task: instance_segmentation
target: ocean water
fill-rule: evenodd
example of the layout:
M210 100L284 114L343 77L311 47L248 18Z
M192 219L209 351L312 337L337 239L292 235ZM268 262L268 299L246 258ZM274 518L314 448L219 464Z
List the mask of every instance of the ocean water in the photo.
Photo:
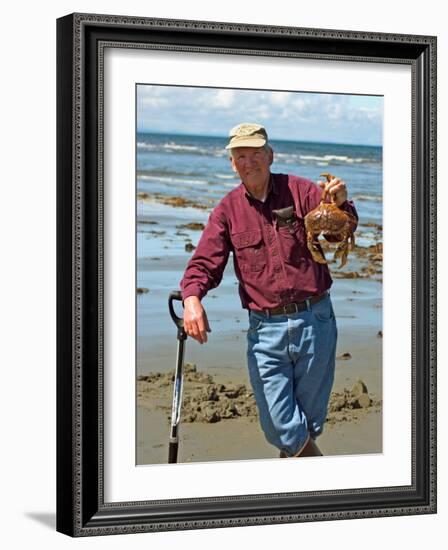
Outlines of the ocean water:
M184 271L192 252L186 249L186 242L196 246L202 232L184 227L189 222L206 223L210 209L228 192L241 183L230 167L225 138L146 134L137 134L137 192L157 193L168 197L179 196L206 205L208 209L186 208L173 208L157 202L137 201L137 286L148 289L148 293L137 295L137 372L166 371L173 368L175 357L175 328L168 311L168 298L170 291L178 289ZM346 180L350 198L354 199L360 218L359 230L366 222L382 224L382 148L378 147L282 141L272 141L274 156L273 172L296 174L317 181L321 172L327 171ZM247 312L241 308L232 261L228 261L220 287L210 291L204 302L213 332L210 345L204 347L189 338L187 360L195 362L203 369L235 366L244 368L245 336L247 325ZM374 338L381 327L381 282L370 279L336 279L332 288L332 296L340 331L340 353L345 350L347 334L363 343L364 333L372 334ZM357 235L357 245L368 246L376 241L378 234L371 228L365 227ZM346 269L350 271L357 269L356 256L350 254ZM181 316L181 306L176 311Z
M211 208L228 192L241 182L232 171L225 146L228 140L224 137L189 136L137 133L137 192L159 193L168 196L181 196L206 205ZM318 181L321 173L327 171L341 178L346 182L349 192L349 197L355 201L361 223L382 223L382 147L370 146L272 140L271 144L274 150L274 162L271 168L272 172L293 174Z

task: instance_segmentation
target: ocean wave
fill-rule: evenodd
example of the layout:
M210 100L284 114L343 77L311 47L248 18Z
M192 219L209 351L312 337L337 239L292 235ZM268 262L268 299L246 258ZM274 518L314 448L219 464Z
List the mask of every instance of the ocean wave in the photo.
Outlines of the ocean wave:
M181 184L201 185L205 185L209 182L203 180L183 179L164 176L155 176L144 174L137 176L139 180L148 181L159 181L168 183Z
M155 144L144 142L137 142L137 147L142 149L155 150L164 150L162 149L178 150L195 151L200 149L196 146L182 145L172 142Z
M353 200L367 201L376 202L383 202L383 200L382 196L374 195L373 195L356 194L352 196Z
M365 158L359 157L361 158L353 158L348 156L338 155L326 155L322 156L312 155L299 155L300 160L309 160L329 162L352 163L369 163L374 161L371 159Z
M150 143L138 140L137 145L138 150L153 152L172 154L189 154L221 158L226 157L229 153L222 147L218 147L213 144L203 146L178 143L172 141L168 141L156 143ZM306 163L316 163L320 162L340 164L376 164L381 163L381 158L353 157L347 155L325 154L327 155L311 154L305 154L298 152L288 152L274 151L275 158L287 164L297 163L301 164Z
M274 151L274 159L276 160L280 160L288 164L297 163L299 159L299 157L297 154L285 153L278 152Z
M138 177L148 176L157 177L168 177L193 178L202 177L202 173L195 171L180 171L161 168L162 169L150 169L152 170L144 169L140 169L136 172Z
M326 155L308 155L297 153L280 153L274 152L275 158L287 163L299 162L301 164L310 162L314 162L319 165L318 163L338 163L343 164L366 163L378 163L379 161L371 158L357 157L352 157L344 155L334 155L330 154Z
M166 143L161 147L168 149L180 151L197 151L201 150L199 147L195 146L186 145L182 145L171 142L167 143Z
M153 150L157 148L159 146L144 142L137 142L137 148L144 149Z
M214 176L220 179L235 179L235 176L231 174L215 174Z
M175 152L180 154L184 153L188 154L209 155L214 153L208 148L199 147L194 145L179 144L172 142L160 143L156 144L144 142L137 142L137 147L138 149L156 152L172 153Z

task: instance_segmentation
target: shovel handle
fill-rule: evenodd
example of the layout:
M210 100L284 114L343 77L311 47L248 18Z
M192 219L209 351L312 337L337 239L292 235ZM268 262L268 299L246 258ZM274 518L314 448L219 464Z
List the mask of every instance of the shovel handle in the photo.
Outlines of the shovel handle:
M174 300L182 301L181 291L172 291L169 296L169 308L170 314L174 322L178 328L183 328L183 319L176 314L173 304Z
M181 291L177 290L175 291L171 291L169 297L168 303L170 314L178 330L178 339L186 340L187 335L184 329L184 325L183 318L178 316L174 310L173 302L176 300L182 302L182 298Z

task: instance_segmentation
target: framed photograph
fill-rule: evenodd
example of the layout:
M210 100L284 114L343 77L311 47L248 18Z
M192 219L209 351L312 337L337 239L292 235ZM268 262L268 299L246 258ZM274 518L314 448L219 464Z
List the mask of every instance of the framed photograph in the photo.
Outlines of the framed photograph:
M82 536L436 513L436 37L86 14L73 14L57 20L57 221L58 227L57 530L71 536Z

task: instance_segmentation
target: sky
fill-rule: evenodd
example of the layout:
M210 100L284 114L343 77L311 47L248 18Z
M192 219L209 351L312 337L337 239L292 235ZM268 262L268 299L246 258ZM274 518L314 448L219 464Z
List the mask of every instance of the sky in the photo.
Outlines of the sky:
M280 140L324 142L363 145L382 145L383 97L321 93L315 93L192 87L151 85L137 85L137 128L138 132L157 133L165 133L227 137L230 129L243 122L251 122L265 125L269 138Z

